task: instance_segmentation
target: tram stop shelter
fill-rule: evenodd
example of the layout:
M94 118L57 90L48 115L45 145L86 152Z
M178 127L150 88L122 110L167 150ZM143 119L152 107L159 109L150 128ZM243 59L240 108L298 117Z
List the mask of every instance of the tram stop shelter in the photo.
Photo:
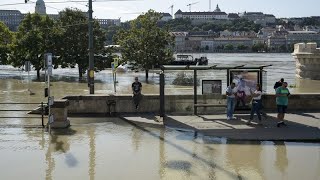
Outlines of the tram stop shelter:
M227 86L231 85L230 84L236 76L236 74L243 73L251 73L256 76L256 83L257 83L261 84L262 90L265 91L266 85L266 76L267 72L264 69L264 68L272 66L271 64L267 65L259 65L255 66L243 65L229 65L225 66L211 65L203 65L199 66L195 65L162 65L161 67L160 78L160 116L164 118L165 112L165 77L164 75L166 71L172 70L179 71L193 71L193 90L194 88L193 100L194 114L198 115L197 108L203 106L209 107L211 105L209 104L198 104L197 93L197 72L200 71L207 70L211 71L225 70L226 72L226 76ZM212 104L211 107L217 106ZM220 83L220 87L221 89L221 85ZM222 93L220 90L220 94ZM220 106L224 106L226 105L222 105Z

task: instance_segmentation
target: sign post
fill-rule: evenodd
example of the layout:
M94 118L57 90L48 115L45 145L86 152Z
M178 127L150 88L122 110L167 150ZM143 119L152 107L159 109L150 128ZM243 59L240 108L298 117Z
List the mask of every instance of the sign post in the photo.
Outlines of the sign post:
M50 85L50 77L52 74L52 53L46 53L45 56L45 62L47 73L47 88L45 90L45 97L48 97L48 118L49 134L51 131L51 125L54 121L54 116L51 112L51 106L52 106L54 102L54 98L55 97L51 96Z
M118 65L118 63L119 59L116 57L112 59L115 61L111 62L112 73L113 75L114 88L115 94L116 92L116 84L117 82L116 77L116 73Z

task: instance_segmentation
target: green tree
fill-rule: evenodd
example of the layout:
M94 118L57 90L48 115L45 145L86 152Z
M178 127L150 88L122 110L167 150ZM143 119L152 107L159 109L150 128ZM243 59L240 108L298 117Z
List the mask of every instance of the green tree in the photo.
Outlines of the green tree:
M141 15L136 19L131 22L130 29L126 30L120 30L117 34L115 38L116 42L121 46L121 53L124 61L134 61L145 69L146 73L146 79L148 79L148 70L152 68L153 65L161 65L171 60L173 55L172 48L174 42L174 38L169 33L168 29L158 27L157 24L160 18L160 14L150 9L145 15Z
M233 50L234 48L235 47L231 44L226 44L224 47L225 50Z
M60 17L58 22L59 26L63 27L59 45L58 54L60 57L59 63L60 62L62 68L69 67L73 68L77 65L78 66L79 78L82 78L87 69L89 65L88 48L88 20L85 14L81 11L77 9L71 9L67 8L59 13ZM94 54L100 54L103 52L106 35L100 27L98 22L94 21L93 25L94 43ZM95 63L100 65L104 63L102 63ZM97 69L102 69L102 67L98 67Z
M259 44L254 44L252 47L252 51L254 52L258 52L263 51L267 52L268 49L267 45L262 43L257 43Z
M164 27L168 27L169 29L169 31L190 31L195 27L192 24L190 19L186 18L184 19L173 19L167 22L162 22L160 21L157 23L159 27L163 28Z
M238 50L244 50L248 49L248 46L242 45L244 44L239 44L237 47Z
M38 14L32 14L28 13L21 23L19 27L16 35L16 39L13 46L12 56L10 58L10 62L14 67L18 67L23 66L26 61L30 61L34 68L37 72L37 79L40 80L40 71L43 67L44 63L43 61L44 57L44 53L50 49L54 49L51 41L50 40L52 37L52 30L54 26L54 21L47 16L43 16Z
M13 40L13 34L5 24L0 21L0 64L7 64L8 62L8 56L10 52L10 46Z

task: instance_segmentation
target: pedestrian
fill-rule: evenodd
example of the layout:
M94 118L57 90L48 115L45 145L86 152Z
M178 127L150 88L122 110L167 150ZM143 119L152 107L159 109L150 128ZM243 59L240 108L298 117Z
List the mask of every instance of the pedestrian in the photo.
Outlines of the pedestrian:
M140 108L139 107L139 106L142 96L141 92L142 88L142 84L139 82L138 77L135 77L135 81L132 83L133 99L134 104L136 109Z
M284 81L284 78L281 78L280 80L275 83L274 87L275 91L278 87L280 87Z
M237 92L237 88L235 88L235 83L232 82L230 86L228 86L226 90L227 102L227 120L229 120L233 119L233 115L235 106L235 96Z
M261 99L262 93L261 85L259 84L256 85L256 89L253 93L251 89L250 90L250 91L253 97L252 100L251 104L252 103L251 109L250 120L246 123L249 125L253 119L254 113L256 113L258 117L258 123L260 126L261 122L261 114L260 112L262 105Z
M287 125L284 122L284 117L287 109L288 103L288 96L290 96L290 92L288 88L287 87L287 82L283 82L281 86L276 89L276 100L278 115L277 113L278 124L277 122L277 127L280 127L280 125Z

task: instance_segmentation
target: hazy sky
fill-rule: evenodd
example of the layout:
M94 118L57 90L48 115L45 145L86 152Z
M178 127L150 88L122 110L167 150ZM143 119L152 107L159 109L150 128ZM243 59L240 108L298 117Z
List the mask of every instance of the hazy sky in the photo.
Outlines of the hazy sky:
M171 13L170 5L174 5L173 9L174 13L179 9L183 11L189 11L187 4L196 3L191 6L193 11L209 11L209 0L129 0L125 1L121 0L94 0L97 2L93 2L94 17L101 18L117 18L121 17L122 21L133 19L143 12L145 12L150 9L153 9L159 12L166 12ZM320 0L211 0L211 8L213 11L218 3L221 10L227 13L235 13L247 11L253 12L259 11L268 14L274 14L277 18L282 17L297 17L320 16ZM85 0L45 0L47 8L47 13L53 14L57 14L59 10L61 10L67 7L75 7L84 11L87 11L86 3ZM24 3L24 0L0 0L0 9L12 9L19 10L23 13L30 12L34 12L34 9L36 0L30 0L27 4L11 5L3 5L5 4ZM49 2L67 2L61 4L51 3ZM77 3L69 1L82 1Z

